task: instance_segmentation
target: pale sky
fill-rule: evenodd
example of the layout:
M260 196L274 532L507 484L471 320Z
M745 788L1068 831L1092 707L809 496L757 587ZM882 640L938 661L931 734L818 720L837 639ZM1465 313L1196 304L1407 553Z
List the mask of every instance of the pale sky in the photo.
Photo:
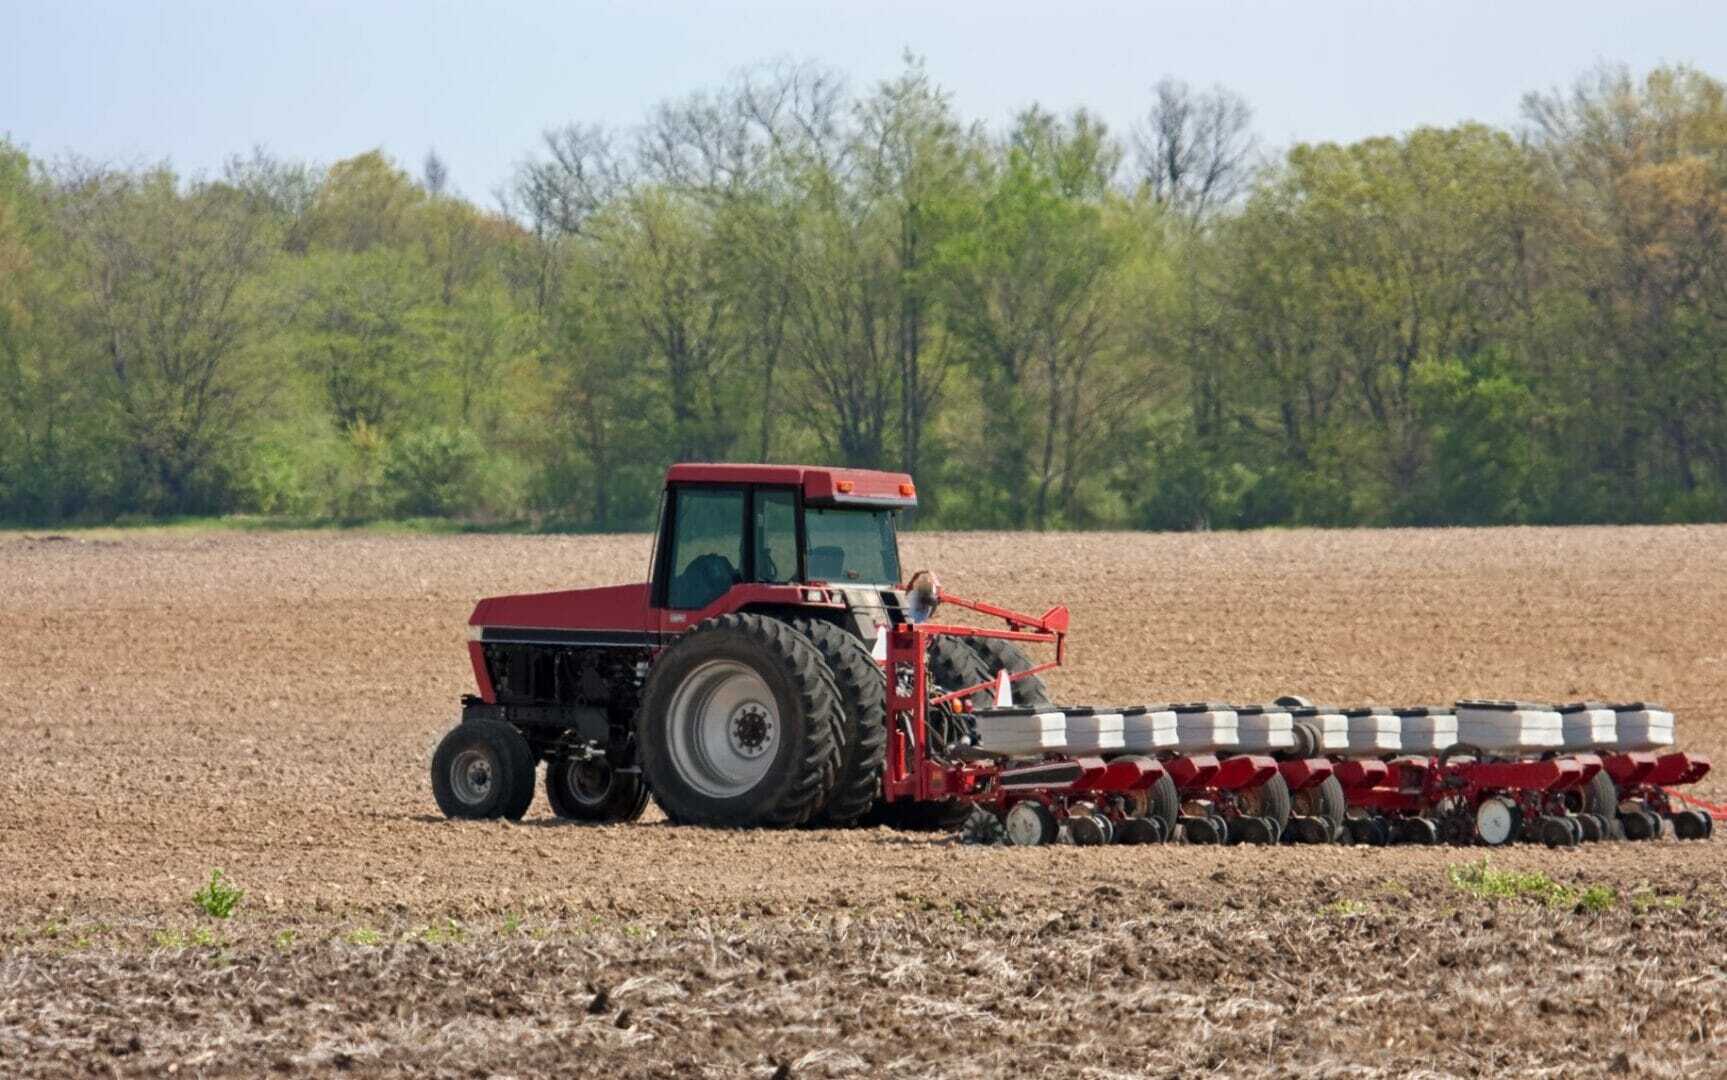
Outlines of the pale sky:
M627 126L640 122L655 101L718 84L738 68L773 59L813 60L839 68L859 91L894 73L906 48L922 54L965 118L1000 124L1030 102L1061 110L1084 103L1122 130L1143 111L1160 76L1231 87L1253 104L1258 134L1272 148L1303 140L1346 140L1469 119L1514 124L1523 93L1567 83L1601 60L1640 69L1680 61L1727 78L1727 1L1628 0L1389 2L1031 2L717 3L593 3L370 0L258 3L251 0L0 0L0 131L42 158L70 152L124 163L168 160L185 172L214 172L225 158L259 143L278 155L326 163L380 146L416 174L427 149L437 148L461 192L484 203L548 127L575 120Z

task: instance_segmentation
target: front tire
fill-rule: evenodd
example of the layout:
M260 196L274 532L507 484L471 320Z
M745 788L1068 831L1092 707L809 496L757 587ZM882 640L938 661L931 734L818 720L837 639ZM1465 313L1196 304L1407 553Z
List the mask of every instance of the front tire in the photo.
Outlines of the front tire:
M536 765L535 755L521 733L512 725L496 720L468 720L456 726L440 741L431 762L431 779L434 797L441 811L449 818L475 820L503 818L519 820L532 802Z
M647 790L638 773L621 773L601 756L585 760L566 757L548 761L544 782L548 802L557 817L568 820L595 823L633 822L643 811L647 798Z
M727 827L794 826L809 820L829 798L838 769L840 748L833 735L845 722L834 677L811 641L784 622L756 614L733 614L705 621L669 647L652 668L637 719L640 766L656 801L674 823Z

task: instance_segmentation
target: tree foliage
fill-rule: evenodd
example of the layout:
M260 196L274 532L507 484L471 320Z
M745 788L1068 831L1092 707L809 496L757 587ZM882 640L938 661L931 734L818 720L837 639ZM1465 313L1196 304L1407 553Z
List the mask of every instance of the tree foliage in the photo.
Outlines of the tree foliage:
M966 120L920 60L910 55L894 77L859 89L819 65L774 63L657 106L633 129L570 122L528 150L494 210L458 198L435 151L412 174L378 150L319 167L252 151L209 178L77 161L41 162L0 141L0 519L41 522L226 511L341 518L441 515L628 530L651 521L663 468L676 459L811 460L906 470L918 476L922 524L1044 528L1719 520L1727 510L1727 86L1693 68L1595 69L1568 88L1530 94L1518 131L1467 124L1260 155L1248 104L1229 90L1158 81L1125 138L1088 111L1029 107L998 131Z

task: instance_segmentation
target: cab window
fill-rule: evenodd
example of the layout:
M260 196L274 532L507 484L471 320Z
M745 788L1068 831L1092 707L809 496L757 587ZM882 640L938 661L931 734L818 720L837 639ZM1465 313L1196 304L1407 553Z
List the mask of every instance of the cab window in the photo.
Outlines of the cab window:
M861 583L893 585L898 582L900 572L892 512L884 510L806 507L806 520L808 579L840 584Z
M690 488L677 491L670 563L672 570L667 601L671 608L688 610L706 607L742 580L744 511L745 493L742 489L710 488Z
M783 584L796 580L798 572L798 552L795 493L782 490L757 490L754 497L754 580L765 583Z

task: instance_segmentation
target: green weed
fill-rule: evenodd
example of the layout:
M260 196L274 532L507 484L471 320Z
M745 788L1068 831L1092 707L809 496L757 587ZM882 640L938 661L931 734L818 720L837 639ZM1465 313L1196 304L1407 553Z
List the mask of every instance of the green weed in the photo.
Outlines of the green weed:
M1448 868L1447 875L1452 885L1478 899L1490 900L1511 899L1530 899L1554 908L1570 906L1591 913L1597 913L1611 909L1618 901L1618 892L1609 886L1595 885L1577 888L1556 882L1542 872L1496 869L1485 856L1480 862L1455 865Z
M343 938L347 943L358 946L369 947L380 945L382 937L378 931L367 928L358 928L347 933Z
M1367 904L1361 901L1350 899L1340 899L1320 908L1319 915L1326 917L1345 918L1365 914L1368 910Z
M234 886L226 877L222 869L212 869L209 882L194 895L193 900L204 913L214 918L227 919L232 915L244 896L244 891Z

